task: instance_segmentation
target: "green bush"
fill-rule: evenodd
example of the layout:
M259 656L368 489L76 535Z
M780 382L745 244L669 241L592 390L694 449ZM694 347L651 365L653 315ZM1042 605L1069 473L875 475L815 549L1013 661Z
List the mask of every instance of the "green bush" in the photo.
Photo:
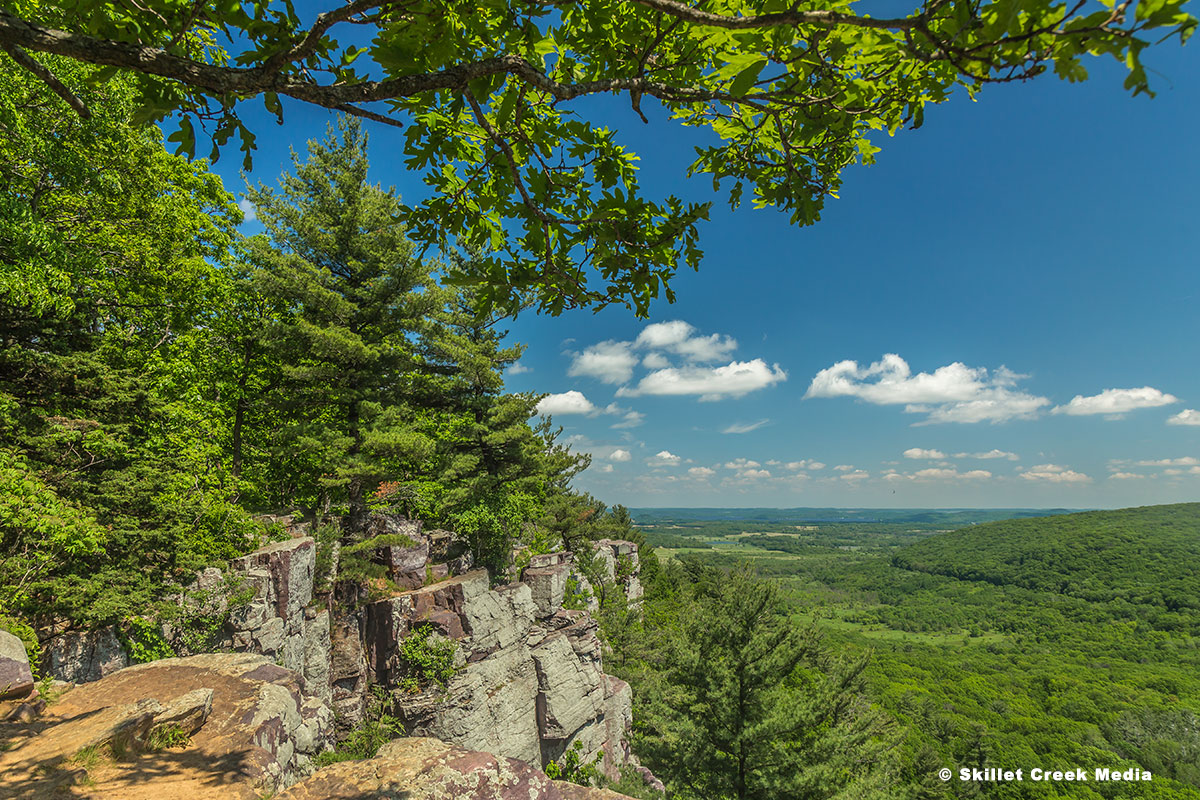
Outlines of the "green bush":
M433 629L428 623L424 623L409 634L400 644L400 662L407 675L401 682L401 688L410 692L417 692L424 685L435 684L443 691L456 672L454 660L457 647L456 643L441 637L433 637Z
M401 720L390 713L390 699L385 689L375 686L367 708L366 718L360 726L354 729L332 750L319 754L314 760L314 766L318 768L343 761L360 760L374 757L382 745L405 734Z

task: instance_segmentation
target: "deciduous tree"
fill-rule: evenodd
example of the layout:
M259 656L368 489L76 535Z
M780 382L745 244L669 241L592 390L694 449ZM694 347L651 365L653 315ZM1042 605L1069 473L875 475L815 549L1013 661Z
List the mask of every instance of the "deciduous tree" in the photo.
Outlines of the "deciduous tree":
M1141 54L1153 39L1190 35L1196 23L1179 0L924 0L897 16L874 16L853 0L705 0L358 0L325 4L320 13L268 0L211 4L164 0L125 4L96 0L56 3L27 0L0 11L0 46L82 115L87 102L60 83L41 54L59 55L138 75L145 118L178 113L179 129L169 137L186 153L195 152L197 121L209 127L214 157L236 132L248 159L255 139L238 116L239 103L257 98L282 119L284 97L404 128L394 147L409 168L423 171L433 194L421 204L400 209L410 234L422 245L450 249L457 242L489 254L463 263L457 280L478 286L480 303L515 310L532 297L540 308L557 314L567 307L624 303L644 315L681 265L699 265L697 227L711 204L645 196L639 187L637 156L621 145L597 96L618 96L646 121L666 119L707 132L688 172L708 175L736 207L747 193L754 206L776 206L801 225L815 222L847 165L874 160L876 133L921 124L926 105L943 101L957 88L973 93L985 84L1028 79L1049 69L1072 82L1086 77L1085 56L1111 56L1129 68L1125 86L1135 93L1150 91Z

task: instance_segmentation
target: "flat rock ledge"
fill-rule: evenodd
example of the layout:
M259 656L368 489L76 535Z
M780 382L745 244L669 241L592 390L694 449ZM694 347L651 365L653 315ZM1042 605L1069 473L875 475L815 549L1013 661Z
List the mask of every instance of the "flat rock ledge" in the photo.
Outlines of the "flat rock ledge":
M254 798L279 786L286 786L311 772L311 757L328 747L333 731L333 713L321 699L303 694L301 677L262 656L250 654L207 654L184 658L166 659L125 669L70 690L36 717L0 722L0 736L5 746L0 758L0 797L28 799L78 797L132 800L204 800ZM155 748L155 729L174 735L173 746Z
M393 741L383 746L375 758L363 761L345 762L326 767L277 796L275 800L360 800L364 798L398 800L628 800L625 795L554 780L522 761L469 750L431 738L411 737Z

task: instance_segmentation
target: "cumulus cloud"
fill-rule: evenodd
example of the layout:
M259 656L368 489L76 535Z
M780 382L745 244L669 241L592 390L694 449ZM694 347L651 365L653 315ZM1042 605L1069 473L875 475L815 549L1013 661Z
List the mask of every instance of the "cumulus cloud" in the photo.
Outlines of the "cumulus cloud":
M651 466L675 466L681 463L681 457L666 450L662 450L650 458L647 459L646 463Z
M537 413L545 415L556 414L562 415L575 414L591 414L597 411L596 406L582 393L576 390L571 390L566 392L548 395L541 400L536 407Z
M869 473L862 470L855 470L851 472L846 472L839 476L838 476L841 480L849 482L857 482L869 478Z
M533 369L518 362L508 366L505 371L507 375L516 375L528 373Z
M699 395L702 401L742 396L746 394L786 380L786 372L777 364L770 368L761 358L746 362L732 362L726 366L711 368L695 366L657 370L645 376L633 387L623 387L617 391L617 396L632 397L646 395L678 396L687 395Z
M644 422L644 416L641 412L623 410L615 413L622 414L622 421L609 426L614 429L627 429L639 426Z
M1127 472L1116 472L1109 476L1112 480L1124 480L1143 479L1151 477L1143 474Z
M845 464L841 465L837 465L832 468L836 471L843 472L850 472L856 468L852 465Z
M724 463L724 468L737 470L751 468L757 468L761 466L759 462L740 457Z
M997 449L993 449L987 452L967 453L966 452L953 454L955 458L960 458L981 459L985 460L990 459L1006 459L1012 461L1018 460L1019 456L1014 453Z
M939 460L947 458L945 454L939 450L933 449L910 448L903 452L903 456L910 459L935 459Z
M821 462L813 460L804 459L790 462L782 462L775 460L767 461L768 466L782 466L788 470L797 471L806 469L811 470L818 470L823 469L826 465Z
M256 207L247 199L243 199L238 202L238 206L244 216L244 221L253 221L257 220Z
M1200 411L1193 409L1185 409L1167 419L1167 424L1173 425L1200 426Z
M972 423L986 421L996 422L1033 417L1051 401L1016 389L1015 384L1023 377L1002 366L993 370L969 367L958 361L930 372L913 375L908 363L897 354L885 354L881 360L865 367L852 360L844 360L818 372L806 393L807 398L851 397L879 405L905 405L904 412L927 414L926 423L945 422Z
M1044 464L1031 467L1027 470L1020 473L1021 477L1027 480L1051 483L1086 483L1092 481L1089 476L1061 466L1052 464Z
M1134 466L1149 467L1168 467L1191 466L1200 465L1200 460L1193 457L1181 457L1177 458L1173 458L1154 460L1143 460L1134 462Z
M747 469L739 472L737 477L749 479L766 479L771 477L770 471L763 469Z
M638 364L638 357L632 353L630 343L608 340L588 347L581 353L575 354L571 365L568 370L568 375L593 377L605 383L614 384L624 383L632 379L634 367Z
M599 471L603 473L610 473L614 472L615 468L612 464L605 464L599 468Z
M733 423L721 431L724 434L743 434L751 432L769 423L770 419L762 419L752 423Z
M737 346L736 340L730 337L717 334L706 336L697 336L695 327L681 320L650 324L645 327L634 342L635 347L670 351L691 361L706 362L720 360L728 357ZM653 368L655 364L646 364Z
M651 352L642 358L642 365L649 369L659 369L669 367L671 364L670 360L663 354L656 352Z
M952 468L930 468L917 471L906 477L916 481L976 480L992 478L992 472L985 470L972 470L964 472L960 472Z
M704 467L693 467L688 469L688 474L693 477L703 479L710 478L716 474L714 469Z
M631 460L632 456L629 450L623 449L616 449L609 454L608 459L615 462L627 462Z
M1178 402L1178 398L1149 386L1139 388L1125 389L1106 389L1097 395L1089 396L1076 395L1069 403L1053 408L1053 414L1086 415L1102 414L1116 416L1133 410L1163 406Z

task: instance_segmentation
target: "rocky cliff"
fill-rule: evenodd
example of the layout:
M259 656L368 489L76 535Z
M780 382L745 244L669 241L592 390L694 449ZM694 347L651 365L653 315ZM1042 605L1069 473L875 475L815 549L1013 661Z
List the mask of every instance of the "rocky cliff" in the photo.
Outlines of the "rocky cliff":
M470 556L451 532L423 530L419 523L381 514L369 520L368 531L390 543L375 550L375 560L386 567L394 589L363 597L360 589L315 599L316 544L304 534L268 546L232 562L228 573L209 568L177 600L189 613L160 627L180 655L203 648L255 655L296 677L298 692L332 710L344 727L361 721L372 686L387 692L408 733L542 768L571 748L612 776L630 759L631 692L624 682L605 674L596 622L586 610L563 609L568 583L589 587L569 552L533 556L518 582L493 587L487 571L472 568ZM46 670L61 680L81 683L134 671L114 629L60 635L44 644ZM444 687L413 682L402 652L406 638L427 625L439 639L454 642L454 673ZM603 577L632 602L641 597L636 547L629 542L599 541L595 555ZM222 624L205 637L189 636L188 619L221 620ZM279 772L285 786L303 771L285 764Z

